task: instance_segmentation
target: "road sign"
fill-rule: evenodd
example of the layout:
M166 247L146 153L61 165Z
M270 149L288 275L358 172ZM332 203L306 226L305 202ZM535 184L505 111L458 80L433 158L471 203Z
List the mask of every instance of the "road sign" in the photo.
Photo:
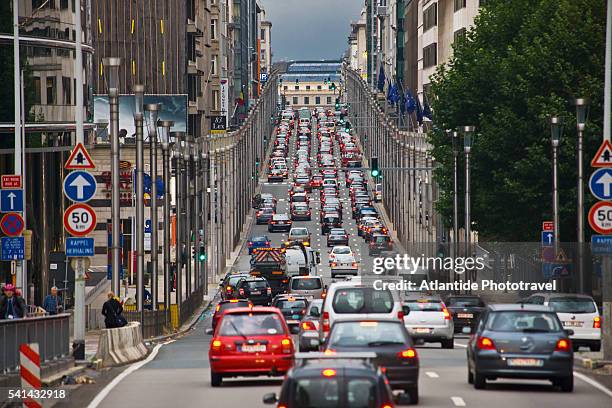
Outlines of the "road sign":
M95 255L94 250L94 238L70 237L66 239L66 257L90 257Z
M542 266L543 275L545 279L560 278L569 276L569 266L565 264L551 263L543 263Z
M268 78L268 73L260 73L260 82L267 82Z
M600 201L595 204L590 210L588 216L589 223L592 229L600 234L607 235L612 234L612 202Z
M87 204L78 203L71 206L64 212L64 227L69 233L75 236L85 236L94 230L96 225L96 212Z
M65 164L64 168L72 170L91 169L96 168L91 157L85 147L82 143L78 143Z
M2 175L1 178L1 188L4 189L21 189L22 187L22 179L21 175Z
M226 133L227 129L226 116L222 115L224 116L210 116L211 126L210 125L211 133L212 134L221 134Z
M566 264L570 263L570 261L566 255L564 250L561 248L559 248L555 260L556 263L562 264Z
M554 247L551 246L541 247L542 262L554 262L555 260L555 252Z
M612 200L612 168L599 168L592 174L589 180L589 187L592 195L601 200L605 201Z
M554 222L552 221L546 221L542 222L542 231L554 231Z
M541 234L541 245L544 246L553 246L555 241L554 237L554 233L550 231L542 231Z
M4 261L23 260L25 253L25 241L23 237L1 237L1 260Z
M612 254L612 235L606 236L608 235L591 235L591 253L594 255L608 255Z
M604 140L600 146L594 157L591 162L591 167L612 167L612 143L608 140Z
M66 176L64 180L63 187L64 194L69 200L77 202L86 202L92 199L96 193L97 185L95 178L88 171L73 171Z
M0 212L23 212L23 190L19 189L4 189L0 191Z
M0 228L4 234L11 237L15 237L21 235L25 227L24 221L21 215L17 213L8 213L3 216L0 222Z

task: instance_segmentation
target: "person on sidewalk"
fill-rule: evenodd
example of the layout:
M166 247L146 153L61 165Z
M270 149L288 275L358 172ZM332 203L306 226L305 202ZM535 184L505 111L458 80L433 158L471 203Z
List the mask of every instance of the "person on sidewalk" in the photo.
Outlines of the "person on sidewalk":
M46 296L43 303L43 307L49 315L55 315L60 312L62 307L61 304L61 299L58 295L58 289L54 285L51 289L51 294Z
M23 318L25 315L25 304L22 298L15 296L15 288L13 284L8 284L4 286L4 295L0 300L0 319L14 319Z
M122 315L123 307L113 292L109 292L107 295L108 300L103 304L102 314L105 318L105 325L107 329L113 328L124 327L127 323L126 319Z

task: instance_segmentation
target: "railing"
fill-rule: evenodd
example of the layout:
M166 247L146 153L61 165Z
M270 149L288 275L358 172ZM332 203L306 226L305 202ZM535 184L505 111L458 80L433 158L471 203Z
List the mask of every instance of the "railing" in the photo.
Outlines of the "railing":
M59 315L7 320L0 320L0 362L0 371L4 374L15 372L19 370L19 345L26 343L38 343L41 364L64 357L69 356L70 338L69 321L70 315L65 313Z

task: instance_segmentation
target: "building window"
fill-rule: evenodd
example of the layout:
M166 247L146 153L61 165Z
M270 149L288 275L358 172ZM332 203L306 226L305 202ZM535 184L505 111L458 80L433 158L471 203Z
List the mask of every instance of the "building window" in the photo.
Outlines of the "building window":
M218 90L213 90L212 93L212 109L213 111L217 111L219 110L220 98L220 91Z
M310 90L310 85L306 85L306 90Z
M321 103L321 98L317 96L316 98L315 96L315 103L316 105L320 105Z
M294 88L295 90L299 90L299 86L297 84Z
M298 103L298 97L293 97L292 99L292 103L293 105L297 105Z
M261 29L260 34L260 39L265 40L265 29Z
M485 6L488 2L488 0L479 0L479 7Z
M282 88L284 88L284 90L288 90L288 86L286 85Z
M211 75L217 75L217 69L218 59L218 55L212 55L211 62Z
M317 87L317 90L321 90L322 88L321 84L320 86L319 84Z
M309 105L310 103L309 97L304 97L304 103L305 105Z
M34 85L34 104L41 104L41 81L40 77L33 77Z
M56 104L56 78L54 77L47 77L46 80L46 104L48 105L52 105Z
M437 25L437 3L433 3L430 7L423 11L423 31L426 31L431 28Z
M211 19L211 40L216 40L217 38L217 19Z
M327 97L326 101L327 105L331 105L332 101L332 97Z
M72 104L71 99L72 92L71 85L71 78L67 77L62 77L62 87L63 101L64 105L70 105Z
M68 2L69 4L68 0L60 0L60 9L68 9L69 5Z
M466 0L454 0L454 10L455 12L461 9L466 7Z
M434 66L437 64L437 43L433 43L423 48L423 67L426 68Z
M460 39L465 37L466 35L466 28L462 28L454 32L454 40L455 42Z

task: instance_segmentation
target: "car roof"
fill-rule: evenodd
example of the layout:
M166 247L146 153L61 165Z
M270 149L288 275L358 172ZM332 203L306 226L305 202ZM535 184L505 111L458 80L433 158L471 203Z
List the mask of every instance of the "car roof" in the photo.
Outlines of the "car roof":
M553 309L548 306L541 305L529 304L522 303L520 304L494 304L488 305L488 309L494 312L501 311L534 311L549 312L553 312Z
M580 298L588 299L589 300L594 300L591 296L583 294L569 293L544 293L538 292L540 293L535 293L529 296L529 297L534 296L543 296L549 298L561 298L565 297Z
M278 308L266 306L254 306L252 307L242 307L229 309L224 312L224 314L234 314L255 313L268 313L281 314Z

